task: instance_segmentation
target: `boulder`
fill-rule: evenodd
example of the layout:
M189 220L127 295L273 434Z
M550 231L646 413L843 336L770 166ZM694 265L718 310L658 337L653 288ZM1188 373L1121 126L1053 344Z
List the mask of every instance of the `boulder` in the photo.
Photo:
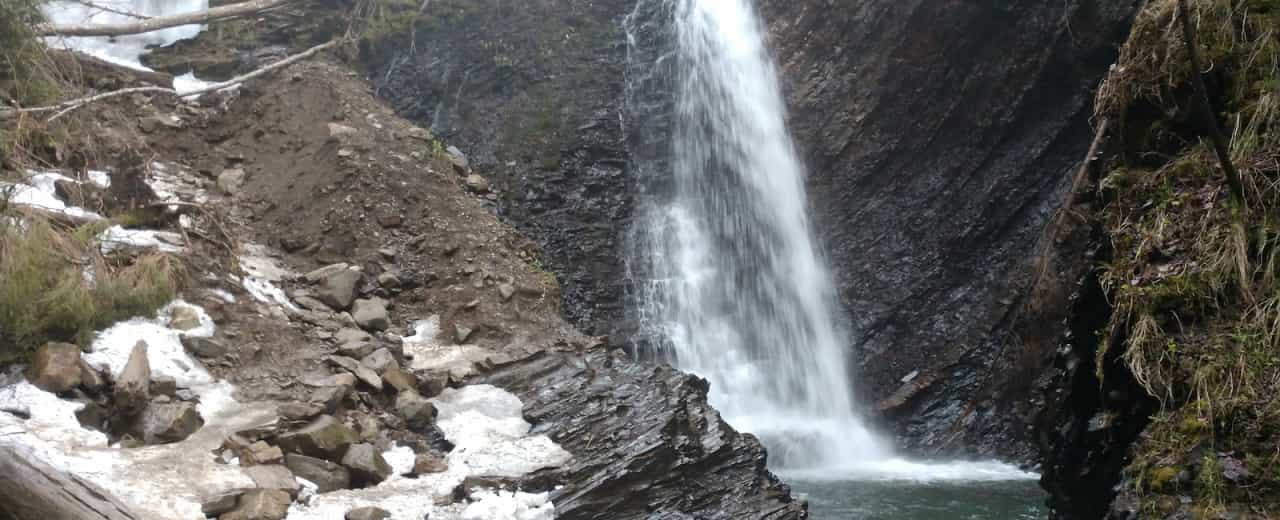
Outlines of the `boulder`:
M332 416L328 415L321 415L303 427L280 436L277 440L278 445L286 452L303 454L328 460L340 460L350 445L358 440L356 433Z
M464 174L469 170L469 161L466 155L461 150L454 146L449 146L446 150L449 159L457 173Z
M184 402L174 402L172 403L153 403L149 404L135 422L133 431L146 445L163 444L181 441L185 439L201 427L204 422L192 403Z
M345 310L351 307L356 295L356 289L361 277L361 272L349 269L342 269L329 274L320 281L316 293L316 298L335 310Z
M96 393L105 388L108 382L105 376L99 371L91 366L82 359L80 362L81 381L80 386L90 393Z
M399 288L402 284L402 282L397 274L389 271L381 274L376 278L379 286L389 289Z
M381 379L375 371L353 359L340 356L328 356L326 359L330 362L348 371L355 375L357 379L363 382L376 390L381 390L383 386Z
M441 453L434 452L422 453L416 455L412 472L413 476L418 476L444 472L448 470L448 465L446 459Z
M324 406L315 402L305 402L292 401L281 404L278 408L281 417L289 421L299 421L308 420L317 416L325 412Z
M346 263L335 263L319 268L309 272L304 275L304 279L310 283L318 283L333 274L350 269L350 265Z
M368 341L353 341L341 344L338 348L339 355L356 359L362 358L372 353L375 349L374 344Z
M185 349L199 357L206 358L215 358L223 356L228 352L228 348L221 342L208 338L182 336L181 341Z
M115 384L114 394L115 406L127 415L139 412L146 406L150 398L150 383L151 375L147 351L148 346L145 341L140 340L135 345L125 366Z
M378 484L390 476L394 470L372 444L362 443L351 445L342 458L341 464L350 470L353 484L359 487L364 487Z
M398 392L415 391L418 385L418 380L414 375L398 367L392 367L383 372L382 377L384 383L391 386Z
M477 174L470 174L465 179L465 183L468 189L473 192L483 194L489 192L490 188L490 184L488 180Z
M423 397L415 391L411 390L399 393L395 402L395 410L406 422L411 429L418 430L429 428L434 422L437 415L437 411L433 403Z
M242 466L262 465L277 465L283 463L284 455L282 451L279 447L270 445L264 441L258 441L251 444L246 448L240 452L240 460Z
M387 348L379 348L360 360L362 365L371 369L380 374L391 368L399 368L399 365L394 356Z
M250 490L239 497L237 506L234 510L220 516L218 520L283 520L287 515L292 499L289 493L280 490L268 489Z
M387 511L383 509L375 507L361 507L347 512L345 516L345 520L387 520L391 518L391 514Z
M389 315L385 305L385 302L379 299L361 299L355 300L352 310L352 315L358 325L367 330L371 330L378 331L385 330L390 326Z
M195 329L200 327L200 316L197 310L193 307L185 305L174 305L170 312L169 321L169 327L176 330L185 331Z
M276 490L285 492L290 497L296 497L302 488L290 470L283 465L258 465L243 468L243 473L251 478L256 488L260 490Z
M234 195L240 191L244 184L246 179L246 173L242 168L224 169L217 177L217 185L220 191L228 195Z
M350 488L351 480L349 471L341 465L322 459L299 454L291 453L285 456L285 465L298 477L306 480L315 484L319 493L323 493Z
M158 395L163 395L171 397L175 397L178 389L176 381L173 377L165 376L158 376L153 378L150 384L150 391L153 396Z
M373 339L371 335L363 330L352 328L341 328L334 336L339 344L343 344L355 342L369 342Z
M504 283L498 285L498 289L500 297L503 301L507 301L511 299L514 295L516 291L515 287L510 284Z
M293 298L294 302L301 307L309 311L325 313L331 312L332 309L325 303L313 297L303 295L305 296L297 296Z
M454 339L457 344L465 344L472 334L474 329L458 324L454 325L455 330Z
M28 378L32 384L43 390L54 393L63 393L81 385L83 378L81 351L75 344L50 342L45 344L37 349L31 360L31 365L28 372Z
M354 386L354 382L355 378L349 374L340 374L352 377L352 385L336 385L317 388L310 397L310 402L320 406L327 413L335 413L338 408Z
M207 517L216 517L224 513L234 510L238 504L239 498L244 492L237 490L213 495L202 500L202 513Z

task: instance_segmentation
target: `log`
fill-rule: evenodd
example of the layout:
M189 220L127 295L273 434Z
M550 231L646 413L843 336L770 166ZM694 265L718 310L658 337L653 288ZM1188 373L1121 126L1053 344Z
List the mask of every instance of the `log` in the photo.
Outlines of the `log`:
M43 25L37 28L38 36L118 36L145 33L162 29L192 24L204 24L229 18L240 17L257 13L286 4L291 0L253 0L184 14L153 17L135 21L113 24L81 24Z
M128 508L106 491L83 479L60 471L17 448L9 446L0 446L0 519L11 520L137 520L139 517L130 512Z

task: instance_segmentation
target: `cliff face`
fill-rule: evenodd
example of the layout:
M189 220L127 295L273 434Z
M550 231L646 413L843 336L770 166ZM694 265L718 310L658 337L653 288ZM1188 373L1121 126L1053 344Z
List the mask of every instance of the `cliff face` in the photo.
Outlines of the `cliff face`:
M1089 146L1092 91L1114 58L1137 1L1072 0L1064 2L760 0L759 7L771 33L792 109L790 124L811 170L809 184L815 219L828 250L856 343L852 346L863 399L877 408L905 445L927 453L958 452L1031 457L1027 428L1036 407L1034 383L1053 358L1069 290L1033 296L1029 289L1042 230L1065 196L1072 172ZM492 179L500 194L493 209L540 243L564 290L564 310L581 328L625 345L632 330L625 313L627 275L624 262L636 177L644 174L631 155L665 143L664 98L626 99L627 60L624 20L636 8L634 0L495 2L436 0L410 40L407 31L366 50L379 91L397 109L467 151L474 170ZM662 30L647 21L656 13L639 12L636 38L661 44ZM627 118L637 102L650 117L641 126Z
M790 125L811 169L809 185L815 216L837 276L840 293L856 334L855 357L864 397L885 413L906 445L928 453L959 451L1025 456L1031 452L1023 420L1034 412L1031 385L1051 358L1060 329L1026 322L1035 304L1028 289L1043 228L1062 202L1074 172L1089 146L1093 92L1124 39L1136 1L867 1L832 7L829 2L763 1L761 7L770 26L792 109Z

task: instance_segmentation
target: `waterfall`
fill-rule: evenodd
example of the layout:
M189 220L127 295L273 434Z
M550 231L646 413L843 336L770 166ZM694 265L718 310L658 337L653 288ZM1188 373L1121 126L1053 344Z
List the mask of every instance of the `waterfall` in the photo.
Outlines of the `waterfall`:
M834 283L806 213L805 173L785 124L785 107L763 29L750 0L641 0L626 22L629 40L627 117L639 184L629 266L634 287L633 304L639 328L637 343L643 353L708 379L713 403L734 427L757 435L768 447L774 468L797 469L844 466L887 457L888 450L856 415L846 351L849 340L839 323Z

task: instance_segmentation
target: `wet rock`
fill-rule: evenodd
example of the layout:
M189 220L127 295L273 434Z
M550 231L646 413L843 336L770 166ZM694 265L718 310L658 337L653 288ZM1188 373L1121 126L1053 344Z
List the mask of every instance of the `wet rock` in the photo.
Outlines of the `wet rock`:
M296 453L331 460L339 460L350 445L358 440L356 433L332 416L328 415L321 415L305 426L297 430L284 434L277 439L278 444L285 452Z
M364 329L377 331L386 330L390 325L389 316L385 302L379 299L361 299L355 301L352 310L352 315L357 323Z
M106 407L96 402L87 400L82 400L83 407L76 412L77 421L84 427L102 431L107 431L111 413ZM30 416L29 410L24 418L29 420Z
M382 377L384 383L394 388L397 392L416 391L418 384L417 378L412 374L398 367L392 367L383 372Z
M375 507L362 507L349 511L345 516L345 520L387 520L391 518L391 514L387 511L383 509Z
M633 363L622 353L610 354L597 349L581 354L544 353L497 367L492 372L467 382L491 384L515 393L523 402L525 417L575 456L561 471L564 486L550 492L559 520L581 520L597 518L600 511L609 511L610 519L681 518L757 518L765 511L774 520L798 520L805 517L805 505L792 499L788 488L766 470L766 452L755 437L736 433L707 402L707 381L666 367ZM592 442L592 438L631 439L626 442ZM627 488L626 497L618 496L619 486Z
M329 274L320 281L316 293L316 298L335 310L345 310L351 307L356 295L356 289L361 277L361 272L349 269L342 269Z
M391 368L399 368L398 362L388 349L384 348L379 348L363 358L362 357L361 364L371 369L380 374L385 371Z
M115 384L114 395L115 406L127 415L139 412L145 407L150 399L150 383L151 375L147 351L148 346L145 341L139 340L131 351L130 356Z
M229 195L233 195L238 194L245 182L246 178L245 170L238 168L224 170L217 176L217 186L222 193Z
M263 441L258 441L251 444L241 452L240 459L242 466L263 465L275 465L283 463L284 455L282 451L279 447L270 445Z
M158 376L152 379L150 386L150 391L153 396L158 395L163 395L171 397L175 397L178 389L176 381L173 377L165 376Z
M423 430L433 425L438 412L433 403L420 395L416 391L410 390L398 394L394 405L397 414L404 418L410 429L417 430Z
M220 516L218 520L283 520L286 516L292 500L291 495L284 491L272 489L250 490L239 497L236 509Z
M390 476L393 470L380 453L371 443L352 444L342 459L341 464L350 470L353 484L358 487L364 487L378 484Z
M417 373L418 385L418 390L421 395L430 398L437 396L448 386L450 378L448 372L438 371L423 371Z
M175 305L170 312L169 321L169 327L181 331L193 330L200 327L200 317L198 312L195 308L184 305Z
M47 343L37 349L32 358L27 377L32 384L43 390L54 393L63 393L81 385L83 378L81 351L79 347L73 344L63 343Z
M206 358L216 358L221 357L227 354L228 348L222 343L210 338L206 338L183 336L181 341L185 349L190 352L199 357Z
M148 405L137 420L133 431L138 438L148 445L177 442L185 439L201 427L204 422L193 404L185 402L167 403L153 403Z
M356 342L370 342L373 338L369 333L359 329L351 328L342 328L335 335L335 339L341 344Z
M448 466L447 461L443 454L432 451L432 452L416 454L412 474L418 476L444 472L448 470Z
M465 182L467 188L472 192L482 194L487 193L490 189L489 181L483 177L477 174L471 174L466 177Z
M250 477L258 490L276 490L285 492L290 497L296 497L300 491L301 487L290 470L283 465L259 465L243 468L243 472Z
M375 346L371 342L365 341L355 341L342 344L338 348L338 354L342 356L359 359L369 355L375 350Z
M298 477L314 483L318 487L317 491L321 493L350 488L351 484L349 471L343 466L323 459L292 453L285 456L285 465Z

